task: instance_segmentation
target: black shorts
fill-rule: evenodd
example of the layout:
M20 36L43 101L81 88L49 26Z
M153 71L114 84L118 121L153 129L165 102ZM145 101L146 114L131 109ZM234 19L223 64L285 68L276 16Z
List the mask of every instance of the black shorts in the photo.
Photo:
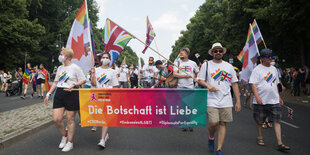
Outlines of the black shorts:
M75 111L79 110L79 93L78 91L74 91L68 92L70 91L64 91L64 88L57 88L56 91L53 102L53 109L62 108L63 106L66 110L71 111Z
M43 83L44 85L45 83L45 79L40 79L42 78L38 79L37 80L37 84L40 85Z
M263 105L253 104L253 109L254 107L253 113L253 117L256 123L259 124L263 124L265 121L266 117L268 117L268 121L271 122L278 122L280 121L282 116L281 112L281 108L280 104L269 104Z

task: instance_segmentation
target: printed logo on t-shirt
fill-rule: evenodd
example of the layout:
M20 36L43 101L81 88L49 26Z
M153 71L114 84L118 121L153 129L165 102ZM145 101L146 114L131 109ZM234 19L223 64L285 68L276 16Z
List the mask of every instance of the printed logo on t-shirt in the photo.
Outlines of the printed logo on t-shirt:
M61 75L58 77L59 81L59 82L63 82L67 80L69 77L66 71L63 71Z
M98 83L100 84L104 83L105 85L109 80L106 74L104 73L99 77L97 79Z
M268 83L274 82L276 78L277 77L273 76L273 74L269 72L268 72L267 76L264 77L265 81Z
M192 72L192 67L190 66L182 66L180 67L181 71L190 72Z
M153 73L154 73L154 70L152 69L146 69L146 72Z
M223 70L218 69L213 73L211 73L211 77L216 81L222 81L231 82L232 78L232 75L227 72Z

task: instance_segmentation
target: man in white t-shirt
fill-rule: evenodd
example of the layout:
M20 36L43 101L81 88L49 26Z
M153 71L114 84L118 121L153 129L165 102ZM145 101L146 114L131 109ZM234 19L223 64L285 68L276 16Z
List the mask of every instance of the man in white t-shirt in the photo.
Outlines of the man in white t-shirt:
M143 83L143 87L146 88L151 88L154 84L155 83L155 79L157 76L158 71L156 67L156 66L152 65L154 64L154 59L153 57L149 57L149 63L148 65L144 65L143 69L142 70L144 79Z
M239 94L238 81L235 70L232 65L227 62L222 60L223 56L226 52L226 48L222 47L221 43L214 43L209 51L209 55L213 56L213 60L206 62L202 65L198 79L198 81L200 84L208 89L207 107L208 121L209 136L208 143L209 150L212 152L214 151L214 144L215 138L214 136L217 128L219 125L218 132L218 145L216 150L218 154L223 154L221 150L223 145L226 133L226 122L233 122L232 111L233 103L230 90L232 85L234 93L236 97L235 111L238 112L241 110L240 96Z
M193 89L194 87L194 80L192 79L196 79L199 69L197 65L194 61L188 59L189 53L190 55L190 50L187 48L182 48L180 51L179 55L180 59L177 63L176 61L178 67L175 66L173 70L173 76L179 79L178 80L177 88L186 88ZM188 128L183 128L182 127L183 131L188 131L192 132L193 130L192 126Z
M129 72L126 64L122 63L121 67L119 69L119 80L120 88L128 88L129 74Z
M253 117L257 125L256 125L258 133L257 144L264 147L264 143L262 133L262 126L267 116L270 122L274 122L274 127L278 144L278 150L281 151L286 150L290 150L290 147L283 144L281 136L281 127L279 122L281 119L281 105L284 105L283 101L280 97L277 86L279 83L279 78L278 74L277 69L273 66L271 64L273 57L271 49L263 49L260 55L262 63L255 68L252 73L250 78L249 83L252 84L252 89L254 94L253 107L254 108L253 113Z
M177 78L178 78L178 83L177 88L194 88L194 80L192 79L196 78L199 71L199 69L196 63L196 62L193 61L188 59L189 53L190 55L190 50L187 48L182 48L179 53L180 59L174 67L173 76ZM176 67L177 66L179 67Z

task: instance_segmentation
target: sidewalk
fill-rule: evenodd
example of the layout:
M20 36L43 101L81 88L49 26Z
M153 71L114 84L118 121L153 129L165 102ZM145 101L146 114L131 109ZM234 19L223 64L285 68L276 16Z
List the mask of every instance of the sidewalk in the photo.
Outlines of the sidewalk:
M19 141L45 128L52 124L52 111L50 107L48 107L42 103L38 103L40 104L35 104L33 105L20 108L0 113L0 150L1 150L9 146L14 143ZM52 104L50 101L49 106Z
M280 95L284 102L285 103L299 104L300 105L310 106L310 95L305 95L302 93L301 92L300 96L292 96L294 95L290 94L291 90L289 89L284 90L281 94L280 92Z

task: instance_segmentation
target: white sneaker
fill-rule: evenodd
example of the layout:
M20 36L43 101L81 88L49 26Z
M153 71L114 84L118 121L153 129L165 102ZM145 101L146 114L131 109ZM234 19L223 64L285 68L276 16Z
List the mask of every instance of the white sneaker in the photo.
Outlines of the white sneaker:
M62 150L63 152L67 152L73 149L73 143L69 142L67 142L65 146Z
M67 142L67 139L69 138L62 136L62 139L59 145L60 150L61 149L64 148Z
M97 145L103 148L105 148L106 141L109 139L109 135L107 134L106 133L105 139L101 139L99 143Z

